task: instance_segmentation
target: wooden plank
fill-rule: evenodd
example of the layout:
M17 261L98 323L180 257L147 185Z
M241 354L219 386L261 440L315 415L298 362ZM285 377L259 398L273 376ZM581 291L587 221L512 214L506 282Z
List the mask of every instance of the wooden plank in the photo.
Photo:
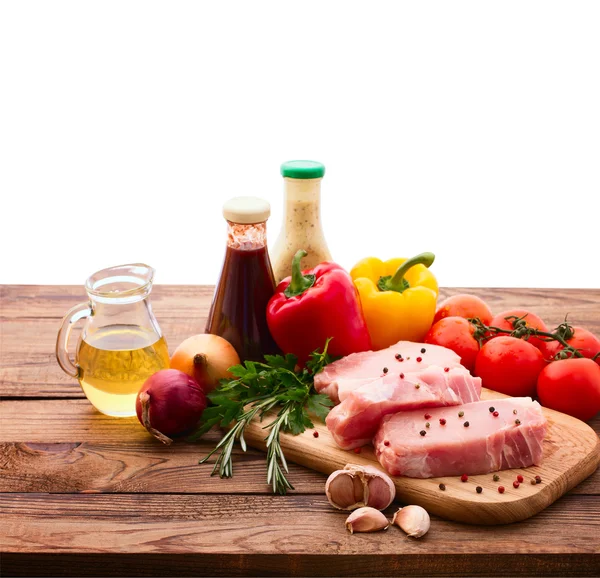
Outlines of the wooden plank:
M0 497L2 516L3 569L6 574L37 575L70 575L69 562L84 564L75 568L77 575L106 575L109 568L117 575L295 575L341 576L354 575L387 576L508 575L512 576L557 575L597 576L600 569L599 545L595 535L599 523L600 497L568 497L564 508L553 507L536 517L521 524L494 528L462 526L433 518L430 532L420 540L408 539L396 526L376 534L349 534L344 527L345 513L333 510L324 500L311 497L204 496L92 495L41 495L5 494ZM385 513L391 518L393 507Z
M590 330L600 333L600 289L543 289L513 288L453 288L441 287L439 301L448 296L460 293L472 293L486 300L495 314L510 308L524 308L531 309L543 318L550 325L561 323L567 313L574 323L582 323ZM0 285L2 292L2 301L0 307L0 319L22 318L31 319L47 318L61 319L69 308L87 299L83 286ZM161 318L188 318L192 316L207 317L214 290L212 285L191 286L187 285L155 285L151 297L154 310L160 322Z
M0 319L61 319L71 307L88 299L82 283L82 286L64 285L0 285L2 293L2 299L0 307ZM194 316L207 317L214 290L214 285L154 285L151 295L153 309L158 318L163 317L186 319Z
M376 534L349 534L343 524L348 513L334 510L323 496L173 495L123 494L116 495L1 494L0 501L3 523L0 529L4 553L17 553L178 554L184 553L233 555L240 554L309 554L326 556L325 560L335 568L336 560L345 556L373 555L372 562L377 573L390 573L380 566L380 556L397 556L397 563L410 556L462 554L489 559L490 574L499 575L505 570L495 566L495 556L506 553L518 554L577 554L587 556L600 554L597 529L600 524L600 496L569 496L564 498L562 506L554 505L537 516L519 524L496 527L472 527L433 518L430 532L421 540L409 539L395 526ZM392 507L384 512L390 518L397 507ZM517 567L509 575L518 573Z
M65 491L100 490L110 492L144 491L153 492L165 491L182 492L270 491L264 484L264 455L252 449L244 455L237 451L234 463L235 475L232 481L209 477L212 465L196 465L197 459L203 456L219 436L219 432L210 432L205 439L195 445L179 442L168 448L147 434L135 418L112 418L99 413L85 400L31 400L27 401L3 401L0 405L0 438L2 453L0 490L5 491ZM299 492L322 492L323 475L291 465L290 479ZM591 478L576 488L573 493L600 494L600 472L596 472ZM318 449L329 434L322 425L318 427L322 433L316 441L308 432L309 441ZM591 422L596 432L600 432L600 415ZM356 462L360 456L352 453L348 461Z
M266 463L264 453L251 449L244 453L239 447L234 451L235 477L221 480L210 476L212 468L210 464L199 465L197 461L212 449L220 437L220 432L207 433L206 439L196 444L178 444L170 447L148 440L132 442L125 436L120 443L73 443L0 443L2 457L0 461L0 492L90 493L95 492L109 493L238 494L272 494L271 486L266 483ZM295 487L294 494L323 494L327 476L290 463L290 476Z
M56 362L54 353L56 337L61 317L72 306L85 297L82 287L40 286L3 286L2 306L0 310L2 363L0 367L0 397L39 397L80 398L85 397L77 382L62 372ZM567 313L572 324L584 326L600 336L600 290L486 289L457 289L442 289L442 296L467 291L480 295L488 301L496 313L511 307L527 307L537 312L551 325L559 324ZM153 307L171 351L188 336L203 332L213 289L209 286L157 286L153 293ZM80 328L73 331L70 350L74 351Z
M28 397L81 398L85 397L77 380L65 374L58 365L54 354L59 321L54 319L35 319L14 319L2 320L2 364L0 368L0 397ZM170 353L188 336L203 332L207 320L202 317L187 319L165 319L160 325L169 346ZM81 329L81 326L74 328L70 343L71 356L74 360L74 353Z
M600 575L599 556L592 554L560 554L504 553L494 555L493 559L465 554L390 554L340 556L288 553L267 555L254 553L223 556L219 554L199 554L187 553L166 555L147 553L142 556L135 554L85 554L67 553L59 555L51 554L3 554L2 561L6 575L13 576L258 576L374 576L440 577L455 576L487 577L500 574L515 577L537 577L542 576L579 577Z

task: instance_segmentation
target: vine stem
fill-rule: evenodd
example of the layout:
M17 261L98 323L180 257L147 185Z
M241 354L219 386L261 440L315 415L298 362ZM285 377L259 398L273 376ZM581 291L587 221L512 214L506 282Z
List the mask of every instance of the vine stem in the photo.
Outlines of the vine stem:
M520 338L524 337L528 338L532 336L537 337L544 337L543 341L547 342L556 341L563 345L563 350L572 356L580 358L584 357L582 353L577 349L573 348L562 336L558 329L565 324L572 332L572 327L565 323L561 325L552 333L540 330L536 328L525 325L517 326L518 322L523 320L524 317L509 316L504 319L511 322L513 326L512 330L505 329L494 326L487 326L478 318L469 318L468 321L476 327L474 336L481 345L482 341L486 339L486 335L492 331L494 335L506 334ZM594 359L600 355L599 351Z

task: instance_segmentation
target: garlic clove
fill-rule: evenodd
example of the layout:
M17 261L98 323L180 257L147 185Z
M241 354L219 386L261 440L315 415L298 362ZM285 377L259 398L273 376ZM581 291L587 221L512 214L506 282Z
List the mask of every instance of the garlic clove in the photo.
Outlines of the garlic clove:
M343 470L337 470L330 475L326 483L326 495L330 503L338 509L353 510L360 507L369 506L381 510L387 508L395 498L396 489L390 477L379 469L373 466L364 466L352 464L347 464Z
M371 507L361 507L350 514L346 521L346 527L350 532L351 534L357 532L373 532L387 529L389 522L383 513Z
M398 510L394 515L392 523L398 526L410 537L418 538L424 535L430 529L430 519L429 515L425 509L416 505L410 505Z
M391 479L385 474L381 473L381 475L371 477L367 482L367 492L366 504L371 507L381 510L385 509L391 504L395 497L396 489Z
M362 496L357 500L356 496L355 483L356 479L352 476L341 469L331 474L326 483L326 495L330 503L337 509L350 509L353 505L362 500ZM361 494L362 492L362 484L361 486Z

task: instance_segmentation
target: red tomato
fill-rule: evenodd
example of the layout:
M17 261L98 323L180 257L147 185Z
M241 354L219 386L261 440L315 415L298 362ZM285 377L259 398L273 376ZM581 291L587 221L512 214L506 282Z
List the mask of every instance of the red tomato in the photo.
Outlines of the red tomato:
M590 359L584 358L572 358L553 362L546 366L538 378L537 390L540 403L546 407L568 414L583 421L587 421L594 417L600 410L600 367Z
M450 349L460 356L462 365L470 371L474 366L476 357L479 351L479 345L477 341L473 336L474 328L465 318L459 317L447 317L434 324L425 338L425 343L435 344L446 347Z
M591 359L600 352L600 340L592 332L580 327L573 327L574 332L573 337L567 339L567 343L576 349L578 349L583 356ZM556 354L564 349L563 345L556 341L546 342L540 348L544 357L547 361L552 360ZM600 356L596 358L596 363L600 366Z
M484 387L512 396L534 396L537 379L545 364L543 357L540 351L529 342L509 336L499 336L485 343L477 356L475 366L475 374L481 378Z
M434 325L439 320L449 317L478 318L485 324L488 325L492 319L493 315L487 304L477 296L469 294L457 294L446 299L439 304L433 321Z
M508 321L505 317L515 317L520 318L524 317L524 320L528 326L547 332L548 328L541 318L527 310L515 309L503 312L495 316L489 325L503 329L509 330L513 330L513 320ZM541 350L546 345L543 341L535 337L530 337L527 341L536 347Z

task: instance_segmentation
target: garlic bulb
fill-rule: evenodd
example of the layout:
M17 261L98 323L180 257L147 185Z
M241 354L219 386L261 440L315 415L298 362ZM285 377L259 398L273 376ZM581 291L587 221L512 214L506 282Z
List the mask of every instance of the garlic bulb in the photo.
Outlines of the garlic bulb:
M387 508L395 498L395 487L390 477L374 466L364 466L349 464L342 470L337 470L330 475L326 483L326 495L330 503L336 508L344 510L351 510L367 506L380 510Z
M351 534L357 532L373 532L387 529L389 522L385 515L378 510L370 507L361 507L350 514L346 521L346 527L350 532Z
M410 505L398 510L393 517L392 523L399 526L410 537L418 538L424 535L430 529L430 519L429 515L425 509L416 505Z

